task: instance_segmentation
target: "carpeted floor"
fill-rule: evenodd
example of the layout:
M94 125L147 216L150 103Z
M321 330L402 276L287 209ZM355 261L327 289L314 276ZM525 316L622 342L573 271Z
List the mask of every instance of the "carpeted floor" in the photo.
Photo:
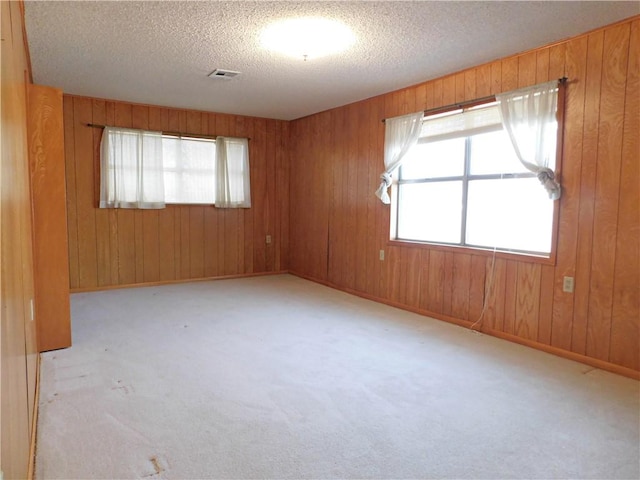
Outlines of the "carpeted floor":
M288 275L261 277L79 294L72 295L73 348L42 355L36 479L63 478L381 478L640 478L640 392L638 382L448 324L364 300Z

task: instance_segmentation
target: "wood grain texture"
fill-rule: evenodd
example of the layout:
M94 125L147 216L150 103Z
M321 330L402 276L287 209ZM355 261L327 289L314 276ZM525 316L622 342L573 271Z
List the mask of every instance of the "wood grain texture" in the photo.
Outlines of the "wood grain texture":
M0 188L2 201L0 209L0 334L0 464L5 478L27 478L30 462L30 438L35 416L36 375L38 364L36 324L31 320L30 303L34 296L34 274L28 141L27 122L27 85L25 79L30 77L30 67L23 34L24 20L21 2L0 2L1 34L1 70L0 157Z
M283 270L288 255L283 251L288 245L288 218L275 208L276 204L288 209L288 155L289 129L282 126L287 122L142 105L65 95L64 100L64 129L69 144L65 152L67 172L67 202L70 212L68 225L70 286L78 289L185 279L194 279L244 273L258 273ZM250 160L252 192L252 209L217 209L212 206L192 205L170 205L160 210L98 209L97 203L99 184L99 147L102 131L85 125L93 121L116 126L212 135L250 136ZM265 241L267 233L272 236L272 244L268 248Z
M65 180L63 114L62 91L54 88L35 85L29 85L27 129L29 137L29 163L30 169L34 243L35 289L35 311L37 327L38 347L39 352L63 348L71 346L71 327L69 289L69 274Z
M628 62L630 30L630 22L605 30L604 35L600 115L600 124L598 138L598 168L596 173L595 204L593 223L593 245L591 267L588 326L587 331L587 355L603 360L609 359L612 314L618 214L623 135L624 111Z
M394 92L291 122L291 271L366 296L445 318L475 322L482 313L481 328L561 351L591 356L595 359L638 370L638 334L640 322L638 311L638 124L637 114L638 38L636 18L555 44L509 57ZM373 197L383 166L384 127L379 120L426 108L434 108L565 76L569 77L566 93L561 172L563 195L559 203L555 263L542 264L517 256L492 260L490 256L426 246L389 244L390 210ZM576 277L575 294L562 292L563 277ZM311 237L328 235L326 248ZM330 213L327 227L318 215L328 209ZM385 261L377 260L380 249L386 250ZM324 144L318 145L317 132L321 128ZM328 114L331 120L329 124L318 119ZM326 265L326 273L317 266Z
M640 371L640 336L638 332L638 318L640 318L640 241L640 217L639 213L640 191L638 184L640 177L640 162L637 155L640 150L640 19L631 24L628 72L625 98L622 152L619 195L619 209L617 226L612 318L609 360L616 364Z

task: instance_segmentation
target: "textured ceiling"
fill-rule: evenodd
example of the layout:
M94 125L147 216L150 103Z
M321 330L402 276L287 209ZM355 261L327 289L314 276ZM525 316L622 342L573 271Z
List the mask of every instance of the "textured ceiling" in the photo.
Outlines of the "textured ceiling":
M438 2L428 1L406 2L267 2L86 1L80 2L26 1L26 25L35 83L60 87L67 93L151 104L290 120L373 96L566 38L640 13L640 2L591 1L581 2ZM353 29L357 38L355 46L345 54L305 62L270 53L259 46L260 30L274 21L297 16L321 16L342 21ZM241 75L231 80L210 79L206 76L217 68L241 71Z

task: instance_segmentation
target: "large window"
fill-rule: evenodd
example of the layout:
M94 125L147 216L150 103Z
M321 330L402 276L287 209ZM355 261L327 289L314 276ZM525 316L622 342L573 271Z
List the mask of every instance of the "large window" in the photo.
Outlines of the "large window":
M496 104L489 104L469 109L425 118L420 139L408 153L400 169L394 190L394 238L402 240L502 250L548 256L551 251L554 202L550 200L535 174L526 169L518 159L509 136L502 126ZM557 130L557 123L548 126Z

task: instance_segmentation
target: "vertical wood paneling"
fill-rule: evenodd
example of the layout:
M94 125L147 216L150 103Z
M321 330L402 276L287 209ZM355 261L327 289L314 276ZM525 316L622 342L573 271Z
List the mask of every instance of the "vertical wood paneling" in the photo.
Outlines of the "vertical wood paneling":
M565 50L567 75L575 80L567 85L566 97L563 156L562 175L562 186L563 192L560 203L557 256L554 285L554 298L552 322L552 345L567 350L571 349L571 321L573 310L574 296L562 291L563 276L575 277L575 258L578 232L576 228L580 198L580 186L578 180L580 174L582 149L581 147L584 117L584 67L587 48L587 37L581 37L569 42Z
M518 59L518 88L520 88L532 85L536 83L537 59L537 55L535 51L522 55Z
M110 226L109 210L105 209L95 209L96 238L97 258L97 286L112 285L111 272L112 274ZM100 190L99 177L95 172L99 172L99 164L100 146L102 135L102 130L97 128L92 129L93 139L94 182L93 196L94 194L94 202L98 202ZM106 102L103 100L92 100L92 112L93 121L97 124L107 124L106 115Z
M640 316L640 241L640 218L638 209L640 204L640 190L637 183L640 178L640 162L637 155L640 150L640 19L631 24L629 62L624 113L623 139L618 221L617 228L615 269L610 351L610 361L640 371L640 336L638 332L638 320Z
M67 164L74 169L67 173L71 286L81 287L142 281L166 280L287 268L319 280L437 314L475 322L483 314L482 327L638 369L637 336L630 334L639 328L637 297L638 194L637 173L637 109L638 42L637 20L609 27L560 43L456 73L415 86L291 122L285 122L154 107L135 107L123 103L65 97L65 128ZM568 75L562 169L563 196L559 203L559 226L555 264L542 265L516 258L508 259L421 247L388 245L390 209L373 197L383 166L384 125L379 120L425 108L432 108L557 78ZM125 127L136 121L176 131L198 130L210 134L250 136L253 208L249 211L218 210L212 207L172 206L156 212L97 212L88 199L96 195L95 158L97 136L85 137L81 125L87 116L96 120L103 117ZM576 277L575 294L561 291L563 276ZM265 245L265 234L272 234L273 245ZM385 261L378 260L378 250L385 249ZM107 229L110 241L97 240Z
M27 129L29 137L29 169L31 177L31 198L32 206L35 277L34 281L35 293L35 316L37 320L37 342L39 352L69 347L71 343L71 332L69 290L68 248L66 222L65 165L64 160L62 91L54 88L35 85L30 85L28 89L28 110Z
M637 94L637 32L624 22L573 39L483 65L371 99L384 107L379 116L363 101L330 111L331 125L320 124L315 115L291 123L296 132L292 157L306 161L307 168L296 169L291 193L291 200L302 213L290 219L298 231L314 229L320 200L308 198L307 192L316 191L323 175L314 168L321 164L331 179L328 190L321 189L331 207L331 221L318 233L329 237L328 279L334 284L436 314L474 322L482 317L482 327L638 369L636 337L630 333L638 329L637 282L637 262L638 252L637 183L627 179L637 179L637 117ZM562 166L559 170L564 193L560 202L555 264L542 264L517 258L508 259L421 247L387 245L390 209L378 202L366 203L366 214L361 213L365 177L374 189L383 166L384 125L379 124L375 143L363 123L379 123L378 116L391 117L422 108L428 109L563 77L569 77L566 95ZM309 268L311 253L323 258L322 246L305 240L295 240L290 255L300 259L301 270L313 277L316 268ZM561 291L564 276L576 277L575 294ZM330 139L318 149L315 140L319 133ZM382 247L387 253L385 261L374 261ZM362 149L365 144L374 145L374 151ZM368 280L375 271L376 282Z
M27 87L26 83L30 70L23 30L22 4L17 2L0 2L0 11L2 46L0 81L2 85L1 93L0 166L0 190L2 194L2 202L0 206L0 285L0 325L0 389L1 393L0 412L0 464L5 478L27 478L29 469L30 434L34 419L34 399L36 391L37 352L35 326L29 315L29 303L34 294L34 268L32 254L32 232L28 161L27 102Z
M549 72L550 52L548 48L537 50L536 57L536 74L535 83L541 83L552 80L549 76Z
M86 124L93 122L92 111L92 100L85 98L75 98L74 103L74 142L76 181L77 216L78 240L79 284L94 287L98 286L95 210L95 196L94 189L95 185L94 166L93 129ZM87 187L81 189L81 185Z
M68 224L71 283L72 288L83 288L208 277L229 274L263 272L281 269L272 259L270 266L266 263L265 238L267 228L273 229L272 238L276 238L280 245L288 243L288 218L276 213L273 203L288 204L288 155L280 153L276 145L286 147L288 143L289 128L275 128L279 121L139 105L73 96L64 96L64 122L66 142L67 185L69 220ZM217 209L212 206L190 205L171 205L159 210L98 209L99 183L99 148L102 132L85 124L91 123L194 134L249 136L252 189L252 209ZM277 174L283 179L282 183L274 181Z
M597 143L598 137L600 101L600 94L604 32L600 31L588 36L587 41L587 52L585 66L581 72L585 78L584 87L584 120L581 147L581 158L580 199L578 223L580 227L577 242L575 278L574 309L572 328L572 351L585 354L589 296L589 281L591 270L592 237L595 196L596 169L598 149Z
M457 318L467 320L469 317L469 307L471 279L471 265L472 255L462 254L453 256L452 287L452 298L451 315Z
M487 265L489 259L485 256L473 255L471 259L471 272L469 296L469 306L468 319L473 322L475 322L479 319L482 312L485 300L485 287L486 279L485 277Z
M504 328L504 309L505 305L503 293L505 291L506 279L506 260L493 258L487 265L486 282L487 300L487 304L483 323L488 327L502 332Z
M73 106L74 98L63 96L63 103L65 161L65 171L67 194L67 223L68 233L69 255L70 289L79 287L79 261L77 217L77 198L75 158L75 151L74 128L75 122L73 114L74 110Z
M291 257L297 259L291 270L318 278L314 261L328 259L328 280L340 288L351 289L436 314L474 322L480 318L482 328L504 333L638 369L637 336L630 333L638 330L637 273L638 218L637 125L637 97L631 98L637 89L637 32L626 22L569 40L509 57L361 102L329 111L331 123L320 127L328 140L321 146L317 145L318 114L292 122L292 170L291 201L298 213L291 215L291 227L302 236L292 234ZM559 203L556 262L544 264L516 257L507 259L434 248L388 245L390 208L377 201L363 200L365 179L373 192L383 167L384 126L379 119L400 115L417 109L437 107L551 80L567 76L562 165L559 171L564 193ZM303 233L315 230L318 205L331 205L328 248L324 251ZM318 191L325 198L309 198L323 176L316 168L326 169L328 189ZM575 294L562 292L563 277L576 277ZM380 248L387 252L384 262L377 259ZM368 107L371 102L380 106L380 114Z
M368 104L364 102L358 104L357 114L358 118L357 147L356 163L358 172L355 183L355 187L357 191L356 210L356 225L355 236L356 266L355 289L362 292L366 291L367 267L369 252L367 248L367 200L370 193L368 185L368 164L367 149L369 140L368 135L368 123L369 117ZM330 125L328 124L322 126L322 132L330 131ZM409 108L415 109L415 98ZM323 118L329 118L328 114L324 114Z
M428 273L427 302L426 301L427 310L437 313L443 313L444 284L445 278L445 256L444 252L434 250L430 252L429 259Z
M516 311L517 297L517 279L518 263L514 261L508 260L505 266L505 272L504 303L503 331L510 334L515 334Z
M514 333L520 337L532 340L537 340L538 334L538 324L540 289L540 282L541 274L540 265L536 264L521 262L517 264L516 297L516 304Z
M507 91L512 90L518 88L518 57L510 57L502 61L501 72L501 87L502 91Z
M605 30L604 40L600 113L600 125L598 139L598 166L596 174L596 197L593 224L593 245L591 268L588 324L587 331L587 354L599 359L608 360L610 343L615 261L619 195L611 194L620 190L620 180L624 113L629 46L630 24L626 23Z
M543 265L541 271L539 312L538 323L538 342L545 345L551 345L551 332L554 289L554 267L547 265Z

